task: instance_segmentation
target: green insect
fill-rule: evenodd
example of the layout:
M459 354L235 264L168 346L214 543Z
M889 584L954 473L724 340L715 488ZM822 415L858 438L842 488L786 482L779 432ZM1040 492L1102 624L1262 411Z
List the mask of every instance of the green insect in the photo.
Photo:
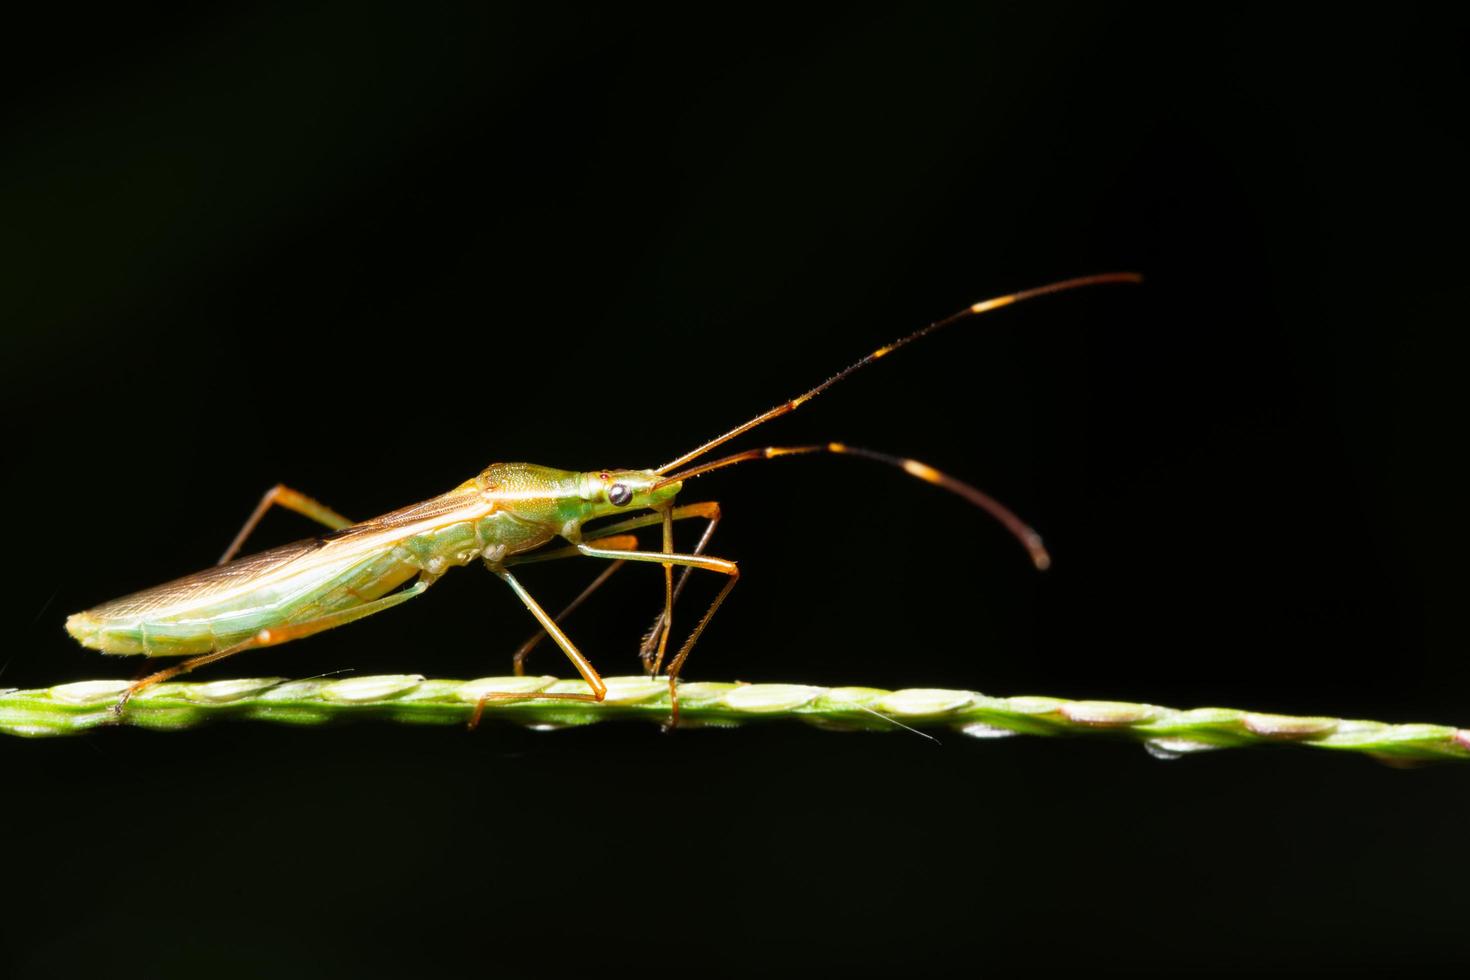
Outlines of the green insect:
M627 562L656 563L664 568L664 606L639 649L648 676L667 675L677 723L677 681L692 649L740 577L736 563L703 553L722 516L718 502L674 503L686 480L741 462L807 453L847 454L886 463L957 494L992 514L1025 546L1038 569L1050 563L1039 536L1002 505L976 489L925 464L837 443L753 449L690 466L714 449L771 420L791 412L861 368L949 324L1033 297L1091 285L1140 281L1133 273L1110 273L1067 280L980 302L874 351L809 391L749 420L658 468L569 471L525 463L496 463L446 493L358 524L304 495L280 484L267 493L215 567L72 615L65 626L83 646L105 653L187 658L134 682L116 704L120 713L130 697L155 684L248 650L295 640L381 612L419 596L451 568L479 560L512 589L543 629L514 653L514 671L523 673L525 657L542 637L550 635L587 683L591 693L538 693L533 697L601 701L608 691L599 673L557 624ZM517 565L581 555L612 563L559 615L549 616L511 570ZM267 510L277 504L330 527L330 533L238 559L234 557ZM676 600L693 568L725 576L721 590L671 658L667 656ZM675 552L673 523L688 518L707 522L693 552ZM661 524L662 550L640 550L634 530ZM527 696L487 694L476 704L472 727L490 699ZM585 525L605 518L618 518L589 531Z

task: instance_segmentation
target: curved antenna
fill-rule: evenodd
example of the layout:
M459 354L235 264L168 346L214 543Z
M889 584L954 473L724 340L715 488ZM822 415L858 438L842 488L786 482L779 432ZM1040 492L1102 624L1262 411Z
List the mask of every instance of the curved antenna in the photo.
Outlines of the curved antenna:
M953 323L1003 307L1041 296L1094 285L1142 282L1142 275L1129 272L1116 272L1073 278L978 302L943 319L934 322L894 342L876 349L812 389L743 423L652 471L660 475L695 460L721 445L773 419L789 413L865 366L925 336Z
M899 457L836 442L825 444L751 449L696 466L678 473L666 476L653 485L654 490L671 483L682 481L744 462L790 455L825 453L857 456L894 466L915 477L950 491L986 511L1007 529L1027 550L1037 570L1046 570L1052 562L1039 534L1000 502L972 486L917 460Z

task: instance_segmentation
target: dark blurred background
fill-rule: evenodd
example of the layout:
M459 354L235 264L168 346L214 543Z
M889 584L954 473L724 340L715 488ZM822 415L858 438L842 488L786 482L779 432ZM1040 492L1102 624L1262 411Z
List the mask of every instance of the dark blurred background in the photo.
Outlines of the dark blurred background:
M809 386L873 347L979 298L1074 275L1131 268L1149 281L1047 299L950 330L866 372L740 445L835 439L922 459L989 490L1038 527L1056 558L1043 576L984 514L903 475L851 459L783 459L691 482L685 499L719 498L728 514L711 550L740 561L745 577L689 663L689 678L927 686L1470 725L1462 563L1466 174L1464 18L1404 5L1366 19L1271 10L978 5L963 13L875 8L689 23L530 6L491 10L327 4L301 9L52 20L13 28L0 69L0 361L8 552L2 687L131 674L139 665L81 650L60 628L66 614L211 564L265 488L281 480L361 518L443 491L497 459L567 467L653 466ZM443 968L518 977L631 967L659 975L834 971L898 976L957 967L1184 971L1464 965L1467 769L1404 770L1302 749L1224 753L1164 764L1131 744L828 734L794 727L660 734L652 725L558 732L228 727L170 736L118 730L67 741L2 743L0 956L12 975L315 975ZM472 567L392 614L214 668L208 677L412 670L449 678L500 674L533 624L504 586ZM636 640L660 601L658 571L630 569L569 625L604 674L634 673ZM597 568L573 561L524 574L548 606L571 597ZM278 512L254 541L261 547L312 533L304 519ZM718 583L695 580L685 625ZM549 644L534 667L568 672Z

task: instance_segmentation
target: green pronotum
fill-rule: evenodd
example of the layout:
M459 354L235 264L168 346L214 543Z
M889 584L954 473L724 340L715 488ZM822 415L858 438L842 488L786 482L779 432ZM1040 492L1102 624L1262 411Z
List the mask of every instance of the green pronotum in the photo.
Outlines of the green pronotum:
M1470 758L1470 731L1449 726L1275 715L1223 708L1174 709L1147 704L1073 700L1034 696L999 698L962 690L916 689L889 691L863 687L828 688L790 684L687 683L680 686L680 727L731 726L758 720L795 719L829 729L890 731L951 729L975 737L1102 734L1142 740L1154 755L1169 757L1209 749L1283 743L1365 753L1390 762ZM119 720L112 709L128 681L83 681L45 689L0 691L0 732L31 737L71 734L115 724L174 731L218 720L250 720L311 726L352 719L447 725L465 724L482 692L529 695L539 692L586 692L585 683L545 677L505 677L474 680L428 680L417 674L292 681L268 678L162 684L133 698ZM607 677L608 695L603 703L525 699L489 701L486 716L539 727L575 726L619 718L666 722L669 712L668 683L643 677Z

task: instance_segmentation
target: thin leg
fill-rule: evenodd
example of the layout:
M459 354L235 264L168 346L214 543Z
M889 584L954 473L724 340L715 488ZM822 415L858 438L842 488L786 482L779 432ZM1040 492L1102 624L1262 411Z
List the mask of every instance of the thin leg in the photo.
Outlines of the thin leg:
M580 674L593 690L593 694L486 694L479 699L470 721L470 728L476 727L487 701L506 699L559 699L601 702L606 694L606 686L597 671L560 628L552 617L541 608L513 575L503 567L490 565L491 570L509 584L517 595L572 662ZM731 580L721 591L671 665L670 684L673 714L671 724L677 724L678 712L675 663L681 668L690 650L738 578L738 570L734 562L707 556L658 552L628 551L598 547L590 543L578 543L576 549L588 557L675 564L715 571L731 576Z
M677 679L693 647L712 619L715 613L732 590L739 579L738 569L732 569L729 578L683 645L669 665L667 673L671 697L671 712L670 727L677 727L679 716L679 704L677 696Z
M281 644L357 620L400 604L422 593L433 582L432 578L423 577L405 590L354 607L333 612L312 620L262 629L249 638L216 651L189 658L175 665L147 676L135 682L123 694L112 710L120 714L128 701L139 692L147 688L198 668L224 659L246 650Z
M265 493L250 516L217 563L223 565L232 559L272 505L277 505L304 515L334 530L340 530L352 525L352 521L313 499L283 484L277 484Z
M699 568L727 575L729 579L669 665L668 672L671 702L671 727L677 725L678 715L677 678L694 645L739 578L738 568L734 562L709 556L655 552L605 550L590 544L578 544L577 549L587 556L630 561L659 562L670 562L692 568Z
M702 554L722 513L717 501L703 501L674 508L670 516L671 520L702 518L709 521L693 554ZM607 537L612 533L650 526L663 520L661 513L653 513L597 529L599 537L590 542L598 545L625 537L621 535ZM573 545L506 559L505 565L524 564L580 556L581 552ZM624 562L615 562L610 568L602 573L570 604L554 618L559 623L607 581L616 570L623 567ZM640 656L647 670L653 662L653 651L662 631L667 632L662 610L640 645ZM513 657L514 672L519 676L523 675L525 659L547 634L540 630L524 642ZM676 603L691 570L685 567L675 587L672 599Z
M672 630L672 621L674 598L673 563L665 561L663 567L665 590L665 601L662 613L662 627L656 631L658 637L657 648L652 675L657 676L657 665L661 663L665 655L668 638ZM662 511L662 551L667 554L674 552L672 513L671 508L665 507ZM686 566L681 578L691 570Z
M574 611L578 608L617 571L624 566L624 562L614 562L599 574L595 580L553 618L559 625ZM516 676L524 676L526 659L534 648L548 635L544 630L538 630L519 647L513 656L513 671ZM637 538L632 535L599 538L597 543L604 547L630 550L637 547Z
M667 562L675 565L692 567L728 575L737 575L735 563L726 559L711 556L668 552L606 549L599 547L594 543L580 543L575 546L580 553L589 557L640 562L663 563Z
M646 633L640 649L640 657L649 676L656 677L661 666L667 637L671 631L671 623L661 614ZM706 517L708 522L692 554L702 556L721 519L721 511L717 501L692 505L706 510L700 516ZM693 570L691 566L684 566L674 588L671 604L676 604ZM657 657L655 657L655 646L657 646Z
M549 548L509 557L502 563L506 567L575 557L583 553L578 545L568 545L563 547ZM606 536L615 535L663 523L663 515L655 511L602 527L590 529L589 533L595 535L593 542ZM703 501L677 507L672 512L673 521L699 517L709 519L719 514L719 504L714 501Z
M489 566L491 570L510 586L528 609L571 661L578 672L592 689L593 694L560 693L556 694L538 693L527 695L500 695L489 693L482 695L477 702L468 726L473 731L481 719L486 703L492 700L517 699L551 699L599 702L605 697L607 688L597 671L569 638L513 575L503 567ZM609 554L618 554L617 549L608 549Z

